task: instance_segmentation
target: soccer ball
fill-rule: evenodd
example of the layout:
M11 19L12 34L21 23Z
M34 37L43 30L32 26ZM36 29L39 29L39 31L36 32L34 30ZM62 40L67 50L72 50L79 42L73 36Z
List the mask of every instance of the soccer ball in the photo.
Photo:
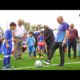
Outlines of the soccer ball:
M35 63L35 67L41 67L42 66L42 62L40 60L36 60Z

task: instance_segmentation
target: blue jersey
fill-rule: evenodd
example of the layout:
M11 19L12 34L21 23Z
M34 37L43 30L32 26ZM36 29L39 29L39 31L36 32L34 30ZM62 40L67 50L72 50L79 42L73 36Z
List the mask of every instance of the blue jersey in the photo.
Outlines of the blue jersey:
M9 43L12 39L12 34L11 30L7 30L5 33L4 37L6 38L4 39L7 39Z
M34 45L35 43L35 38L33 37L28 37L27 39L27 43L29 47L32 46L36 46Z
M58 29L57 36L55 41L58 42L63 42L66 32L65 31L69 29L69 25L65 22L61 24L60 24Z
M40 42L44 41L44 36L38 36L38 42Z
M9 46L9 48L6 47L6 43L5 41L3 48L5 56L6 55L10 55L12 51L12 34L11 30L7 30L5 33L4 37L6 38L4 39L7 39Z

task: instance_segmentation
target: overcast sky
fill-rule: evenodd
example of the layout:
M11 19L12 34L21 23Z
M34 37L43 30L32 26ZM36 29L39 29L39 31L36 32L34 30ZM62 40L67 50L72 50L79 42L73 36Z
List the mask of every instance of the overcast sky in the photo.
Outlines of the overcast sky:
M8 27L9 28L10 21L11 22L16 22L17 24L17 20L20 18L21 18L27 22L30 22L31 25L38 24L42 24L42 25L46 24L53 29L56 28L58 28L58 24L56 20L57 17L61 15L62 16L63 16L65 22L70 23L68 24L74 23L76 30L77 28L80 36L80 20L79 13L80 15L80 10L0 10L0 25L5 31Z

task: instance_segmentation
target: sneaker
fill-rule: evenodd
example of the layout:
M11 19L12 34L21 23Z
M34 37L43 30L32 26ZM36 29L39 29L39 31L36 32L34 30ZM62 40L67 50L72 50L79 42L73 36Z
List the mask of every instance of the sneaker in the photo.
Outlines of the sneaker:
M3 67L2 70L12 70L9 68Z
M50 64L50 60L47 60L43 61L43 63L48 64Z
M59 64L58 67L64 67L64 64Z

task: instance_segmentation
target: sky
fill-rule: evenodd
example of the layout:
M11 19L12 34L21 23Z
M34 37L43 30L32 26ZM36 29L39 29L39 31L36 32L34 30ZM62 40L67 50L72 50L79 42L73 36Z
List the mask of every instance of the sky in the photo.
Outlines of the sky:
M80 18L79 13L80 15L80 10L0 10L0 25L4 30L4 31L9 28L10 21L11 22L16 22L16 24L19 18L20 18L27 22L28 22L32 25L39 24L45 25L46 23L50 28L55 29L53 28L58 28L59 23L58 25L56 18L59 16L63 16L65 22L70 23L68 24L74 23L75 26L74 26L77 30L78 28L79 36L80 34Z

